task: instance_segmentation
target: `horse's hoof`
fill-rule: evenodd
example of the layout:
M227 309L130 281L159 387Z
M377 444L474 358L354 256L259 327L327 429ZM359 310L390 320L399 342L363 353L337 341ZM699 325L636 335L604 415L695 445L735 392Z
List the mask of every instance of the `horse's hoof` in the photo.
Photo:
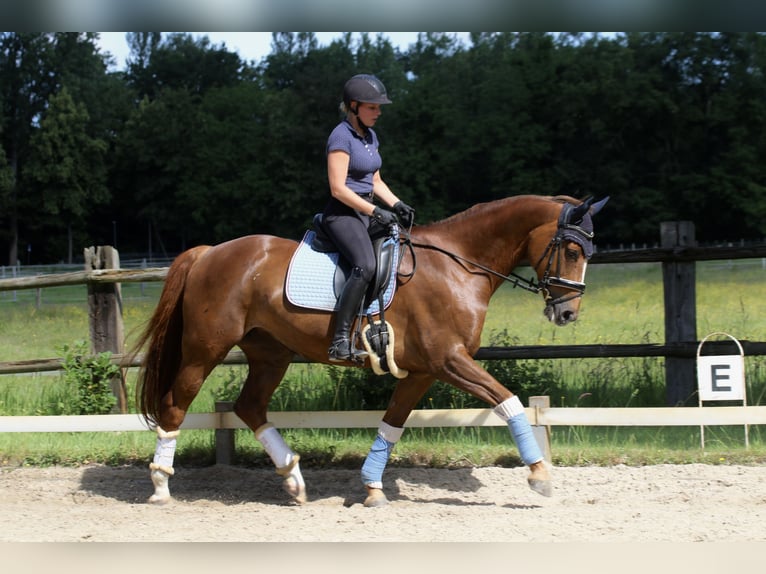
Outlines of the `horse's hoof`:
M552 497L552 486L550 480L540 480L529 478L528 483L530 487L533 491L538 493L546 497Z
M171 497L168 485L169 479L173 472L172 468L168 469L152 468L150 476L155 490L153 495L149 497L147 502L154 505L165 505L171 501Z
M286 493L291 496L294 502L301 505L306 503L307 501L306 489L292 476L288 476L283 482L283 488Z
M165 505L171 502L172 497L168 496L162 496L154 494L148 498L147 502L152 505L161 506Z
M364 502L364 507L373 508L386 506L388 504L388 500L382 490L383 489L371 488L367 488L368 495Z
M552 496L552 487L549 470L544 461L540 461L529 466L531 472L527 480L529 485L532 490L546 497Z

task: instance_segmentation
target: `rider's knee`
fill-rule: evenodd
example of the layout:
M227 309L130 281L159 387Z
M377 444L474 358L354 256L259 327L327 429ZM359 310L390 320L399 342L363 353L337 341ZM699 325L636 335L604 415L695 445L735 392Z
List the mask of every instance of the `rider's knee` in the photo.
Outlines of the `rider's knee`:
M352 275L355 277L361 278L364 282L368 283L372 280L374 273L374 269L366 266L355 266L352 271Z

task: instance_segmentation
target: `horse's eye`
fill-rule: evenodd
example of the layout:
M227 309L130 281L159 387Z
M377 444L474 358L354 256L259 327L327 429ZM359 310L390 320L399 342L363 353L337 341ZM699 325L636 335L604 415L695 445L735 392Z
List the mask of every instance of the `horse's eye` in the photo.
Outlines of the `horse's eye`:
M575 249L571 248L567 248L565 251L565 256L568 261L575 262L579 259L579 251Z

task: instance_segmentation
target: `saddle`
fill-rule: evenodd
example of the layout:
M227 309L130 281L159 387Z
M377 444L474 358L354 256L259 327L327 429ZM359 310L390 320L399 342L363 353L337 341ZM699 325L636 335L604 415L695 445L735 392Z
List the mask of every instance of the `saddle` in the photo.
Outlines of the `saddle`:
M398 378L404 378L409 373L396 365L393 354L394 348L394 330L385 320L385 309L394 297L396 282L396 271L400 254L398 228L387 228L373 221L369 229L376 260L376 269L361 306L359 317L367 317L367 324L362 328L362 321L357 322L356 332L360 333L363 344L368 353L373 371L377 374L390 373ZM352 271L351 264L340 255L336 246L324 228L322 214L314 215L312 227L306 234L291 262L286 281L286 295L289 301L297 306L332 311ZM374 314L380 314L379 320L372 319Z
M369 307L373 301L380 298L389 283L393 271L396 242L389 230L373 221L370 226L369 233L372 243L376 261L375 273L366 293L364 304L365 308ZM338 251L337 247L326 231L323 225L323 213L318 213L314 216L312 224L315 234L311 242L311 248L315 251L323 253L333 253ZM352 271L350 263L343 257L339 256L333 282L333 289L336 297L339 296ZM385 241L392 238L394 241ZM383 310L383 304L379 308Z

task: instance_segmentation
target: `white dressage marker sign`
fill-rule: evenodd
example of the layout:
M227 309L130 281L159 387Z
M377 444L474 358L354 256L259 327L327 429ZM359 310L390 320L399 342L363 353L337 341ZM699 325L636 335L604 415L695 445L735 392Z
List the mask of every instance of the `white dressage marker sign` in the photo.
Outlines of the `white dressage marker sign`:
M700 343L697 350L697 370L699 406L702 407L704 401L742 401L742 405L746 407L746 396L744 358L744 353L741 345L737 339L726 333L716 332L708 335ZM740 351L739 355L715 355L701 356L700 352L707 339L716 335L720 335L728 337L734 342ZM701 445L704 449L704 426L700 427ZM745 446L749 446L748 428L745 424Z
M722 355L718 356L700 356L697 361L698 371L698 388L700 401L711 401L728 400L741 401L745 399L744 382L744 360L742 355Z

